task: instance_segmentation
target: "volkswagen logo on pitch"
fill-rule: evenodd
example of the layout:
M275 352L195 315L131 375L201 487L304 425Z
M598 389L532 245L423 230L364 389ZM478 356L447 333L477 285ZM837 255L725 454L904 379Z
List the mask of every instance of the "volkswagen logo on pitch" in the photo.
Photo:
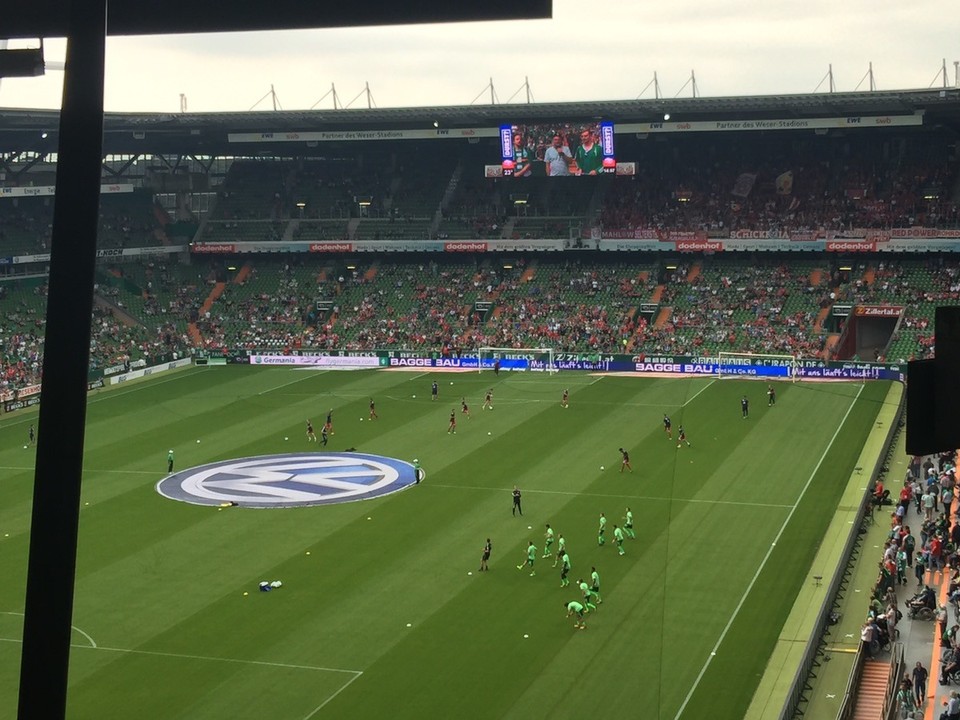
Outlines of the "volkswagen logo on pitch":
M193 504L213 506L229 503L251 508L284 508L341 503L375 498L405 489L416 483L416 470L410 463L387 457L358 453L293 453L228 460L195 467L167 476L157 484L156 489L163 497Z

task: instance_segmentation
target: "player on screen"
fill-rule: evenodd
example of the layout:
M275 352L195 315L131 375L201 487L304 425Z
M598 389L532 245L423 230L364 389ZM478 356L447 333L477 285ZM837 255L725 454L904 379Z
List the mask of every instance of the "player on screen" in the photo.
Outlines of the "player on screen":
M602 172L603 154L601 146L596 140L593 131L589 128L584 128L580 134L580 144L577 148L574 157L578 170L578 175L597 175Z

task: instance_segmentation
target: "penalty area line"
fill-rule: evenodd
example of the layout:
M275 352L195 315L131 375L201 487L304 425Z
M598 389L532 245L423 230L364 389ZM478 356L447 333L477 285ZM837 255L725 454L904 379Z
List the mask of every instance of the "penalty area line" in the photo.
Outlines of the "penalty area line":
M361 671L354 671L357 673L351 678L335 692L311 712L305 716L304 720L309 720L321 710L341 693L363 674Z

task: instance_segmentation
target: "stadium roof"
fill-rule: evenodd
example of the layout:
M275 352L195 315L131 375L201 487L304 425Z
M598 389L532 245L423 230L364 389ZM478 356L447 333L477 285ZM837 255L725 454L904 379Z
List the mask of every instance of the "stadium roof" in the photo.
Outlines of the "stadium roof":
M444 128L494 127L504 122L527 122L561 120L608 119L617 122L657 122L669 111L673 121L829 117L924 114L926 126L946 125L960 134L960 88L901 91L603 101L392 108L291 110L244 112L180 113L106 113L104 152L110 154L160 153L217 155L237 153L237 146L227 143L227 133L274 133L311 131L433 128L435 122ZM48 133L42 149L55 150L60 112L53 110L0 109L0 151L40 150L40 135Z

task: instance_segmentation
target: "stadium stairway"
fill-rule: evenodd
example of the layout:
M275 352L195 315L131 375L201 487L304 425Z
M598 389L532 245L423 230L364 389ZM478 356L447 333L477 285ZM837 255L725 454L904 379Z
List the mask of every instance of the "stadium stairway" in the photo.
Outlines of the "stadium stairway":
M378 272L378 264L374 263L366 270L363 277L366 282L372 282L375 278Z
M226 283L222 282L217 282L207 297L199 310L199 315L204 316L212 307L214 303L223 293L226 287Z
M196 324L192 322L188 324L188 333L195 347L202 347L204 340Z
M871 266L866 269L863 275L862 281L868 286L872 286L875 280L876 276L876 270Z
M527 283L533 280L535 276L536 272L536 268L537 264L535 260L532 260L529 264L526 269L522 274L520 279L522 283Z
M252 271L252 266L250 262L246 262L237 273L232 282L235 284L240 285L244 284L246 280L250 275Z
M821 284L823 276L823 270L818 268L811 271L809 278L810 285L813 287L817 287Z
M672 314L672 307L664 307L660 309L660 310L654 323L654 328L660 328L664 326L669 320Z
M833 306L826 306L828 307L821 308L814 322L813 327L814 332L818 333L822 330L823 324L829 315L829 314Z
M665 290L665 285L661 284L654 289L648 302L654 304L660 304L662 296Z
M867 660L864 665L859 688L853 713L852 720L882 720L886 694L891 666L888 661L874 660Z
M840 333L832 333L827 336L821 355L824 360L833 359L834 351L840 339L841 335Z
M686 279L687 284L693 284L696 279L698 278L702 271L702 262L695 262L691 267L687 274Z

